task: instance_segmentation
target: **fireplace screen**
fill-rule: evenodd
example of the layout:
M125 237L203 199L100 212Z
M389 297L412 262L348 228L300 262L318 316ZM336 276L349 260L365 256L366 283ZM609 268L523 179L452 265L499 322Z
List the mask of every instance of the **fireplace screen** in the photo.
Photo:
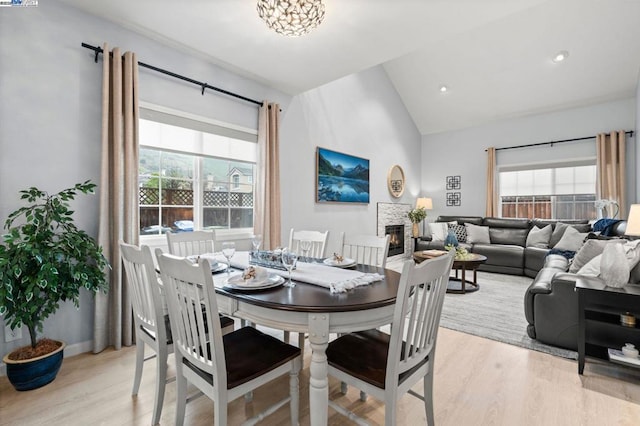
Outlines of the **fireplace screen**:
M392 225L388 226L385 226L385 235L390 235L389 249L388 254L389 257L405 253L404 252L404 225Z

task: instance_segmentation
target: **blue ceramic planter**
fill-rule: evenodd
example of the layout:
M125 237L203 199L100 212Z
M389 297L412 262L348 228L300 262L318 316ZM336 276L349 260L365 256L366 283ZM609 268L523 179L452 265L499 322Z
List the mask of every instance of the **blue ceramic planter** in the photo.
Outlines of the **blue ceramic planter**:
M7 377L16 390L23 391L35 389L46 385L54 380L61 366L63 358L63 352L65 345L64 342L57 350L51 353L35 359L19 361L9 360L7 355L3 360L6 365Z

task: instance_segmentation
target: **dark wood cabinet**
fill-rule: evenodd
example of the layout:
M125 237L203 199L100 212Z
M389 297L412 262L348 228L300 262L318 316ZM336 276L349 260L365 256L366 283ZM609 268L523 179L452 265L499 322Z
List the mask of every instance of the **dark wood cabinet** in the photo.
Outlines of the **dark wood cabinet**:
M619 349L626 343L631 343L640 348L640 285L627 285L621 288L607 287L603 281L596 278L579 278L576 284L576 291L578 292L579 310L578 353L579 374L583 373L586 355L608 360L608 348ZM620 315L627 312L637 318L636 325L632 327L621 325Z

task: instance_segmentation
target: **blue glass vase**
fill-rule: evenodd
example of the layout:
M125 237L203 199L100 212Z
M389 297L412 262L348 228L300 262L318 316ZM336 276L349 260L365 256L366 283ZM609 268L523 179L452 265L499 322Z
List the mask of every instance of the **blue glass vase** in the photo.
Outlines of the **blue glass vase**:
M445 237L444 244L446 246L452 246L457 248L459 244L459 243L455 234L453 230L449 229L447 236Z

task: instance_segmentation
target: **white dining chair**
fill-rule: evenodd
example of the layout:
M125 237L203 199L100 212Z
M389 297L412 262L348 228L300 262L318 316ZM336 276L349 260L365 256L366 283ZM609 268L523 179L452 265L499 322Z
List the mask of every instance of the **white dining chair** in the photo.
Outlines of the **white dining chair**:
M201 231L181 232L175 233L168 231L166 235L169 253L175 255L184 257L214 252L216 237L214 230L209 230L205 231Z
M341 240L342 242L342 256L346 258L353 259L359 264L371 265L381 268L385 268L388 254L390 236L379 237L374 235L346 235L343 231Z
M300 242L305 240L311 242L311 246L308 257L321 258L325 257L326 245L328 239L329 231L325 231L297 230L291 227L288 248L300 255L302 251L300 247Z
M300 245L300 241L311 241L310 249L306 256L314 258L321 258L325 257L326 245L328 239L329 231L296 230L291 227L288 248L299 255L303 254ZM302 352L302 356L304 357L305 333L298 333L298 345ZM290 331L284 331L284 341L288 343L290 339Z
M176 363L177 391L176 425L183 425L186 409L188 384L193 385L214 402L214 425L227 425L227 404L282 375L290 374L289 395L244 423L254 424L286 404L290 404L291 423L297 426L299 414L299 373L301 366L300 350L251 327L243 327L222 337L219 321L211 320L217 316L218 308L216 294L209 263L206 259L195 265L183 258L157 252L158 261L167 298L174 342ZM201 304L203 309L193 309Z
M433 387L434 360L441 311L453 261L453 253L419 263L417 266L412 259L405 262L400 280L390 335L375 329L344 335L329 343L326 353L329 365L329 374L342 381L354 386L385 403L385 426L396 425L396 400L406 392L424 401L427 421L429 425L434 426ZM358 419L360 424L367 424L353 413L331 401L329 405L337 411L353 420ZM410 389L422 379L424 395L420 395Z
M144 362L156 357L156 381L152 425L159 424L167 380L167 363L168 355L173 353L173 345L168 315L163 312L163 305L159 283L150 249L146 245L141 248L119 241L122 259L126 273L126 281L131 300L135 327L136 347L136 362L132 395L137 395L141 380ZM145 345L149 346L155 354L145 359L144 355Z

